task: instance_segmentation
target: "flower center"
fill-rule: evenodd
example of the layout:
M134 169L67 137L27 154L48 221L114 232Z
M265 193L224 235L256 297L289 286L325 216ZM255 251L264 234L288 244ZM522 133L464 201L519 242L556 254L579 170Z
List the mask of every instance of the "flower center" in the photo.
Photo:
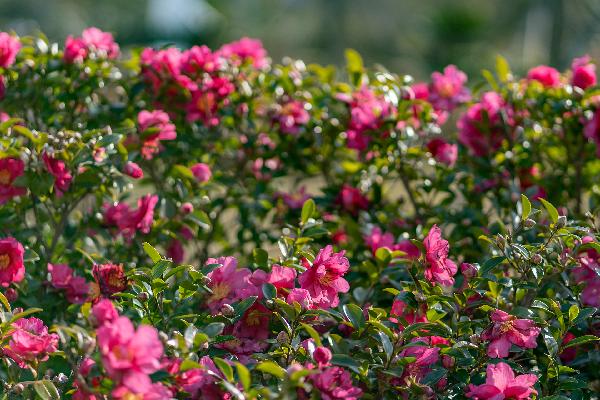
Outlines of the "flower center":
M11 180L11 172L6 169L2 169L4 170L0 170L0 185L6 185L10 184Z
M226 297L230 292L230 286L224 283L217 283L212 289L213 292L210 298L211 302L220 300Z
M502 323L501 322L499 329L500 333L503 334L513 330L513 321L507 321Z
M0 254L0 270L4 270L5 269L9 266L10 262L10 256L7 254Z
M326 273L326 274L318 279L319 283L324 286L330 286L332 282L335 278L332 273Z
M246 324L249 326L256 326L260 324L260 317L261 313L257 310L252 310L248 315L246 319Z

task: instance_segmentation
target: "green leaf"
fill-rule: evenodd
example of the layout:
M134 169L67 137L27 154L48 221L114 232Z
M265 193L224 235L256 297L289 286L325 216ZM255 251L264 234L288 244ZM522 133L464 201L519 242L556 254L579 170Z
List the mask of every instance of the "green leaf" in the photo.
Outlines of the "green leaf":
M286 375L286 371L280 366L274 362L270 361L265 361L260 363L256 366L256 370L272 375L280 379L283 379Z
M160 260L153 266L152 271L152 278L156 279L162 277L165 272L172 264L172 262L168 260Z
M378 334L379 340L381 343L385 353L388 361L393 357L394 347L390 340L390 339L386 333L379 331Z
M600 340L600 338L593 335L585 335L574 339L567 343L563 348L567 348L591 342Z
M153 263L157 263L162 258L160 254L153 246L146 242L143 242L143 248L146 253L151 259Z
M5 296L4 294L0 293L0 301L3 305L6 311L11 312L12 310L10 304L8 300Z
M210 337L214 337L220 334L221 334L224 329L225 325L223 322L214 322L207 325L203 328L202 329L203 332Z
M251 381L251 376L249 370L242 364L238 362L235 363L239 380L243 387L246 392L250 389Z
M60 396L58 391L55 386L51 381L47 380L38 381L34 382L33 386L35 391L40 398L44 400L60 400Z
M579 307L575 304L569 308L568 314L569 316L569 321L572 322L576 319L579 314Z
M558 345L556 340L549 330L545 329L544 328L543 334L543 338L546 345L548 349L549 353L552 357L556 355L558 351Z
M276 297L277 295L277 290L275 286L272 284L267 282L262 285L262 292L265 298L265 299L270 300Z
M510 67L506 59L500 55L496 55L496 71L500 81L504 82L508 81L511 72L510 71Z
M254 250L253 248L253 259L254 261L258 266L265 267L268 265L268 252L263 249L259 248L255 248Z
M356 330L361 331L365 328L366 323L363 311L360 307L354 304L347 304L342 306L343 313L346 317L351 323Z
M497 266L503 262L506 258L503 256L498 256L490 259L485 262L482 267L480 271L480 276L484 276L491 272Z
M521 216L522 221L526 220L530 214L532 208L531 203L527 197L525 195L521 194L522 215Z
M242 317L245 312L252 306L258 297L256 296L251 296L233 305L235 318L236 320Z
M543 198L539 199L547 211L550 218L553 223L556 223L558 220L558 216L559 216L558 212L554 206Z
M213 360L215 364L223 374L228 381L233 381L233 370L230 364L228 363L223 359L218 357L214 357Z
M306 223L310 217L311 218L314 214L316 210L316 207L315 203L313 199L307 199L304 203L302 208L301 215L301 220L302 224L306 224Z
M319 333L311 326L305 323L301 323L302 328L304 329L315 342L318 346L322 346L322 342Z
M9 324L14 322L22 318L29 316L29 315L43 311L43 309L39 308L30 308L20 313L14 314L12 318L8 321Z
M335 365L346 367L358 373L359 369L358 368L359 366L357 362L353 358L348 355L344 354L334 354L331 359L331 363Z
M498 91L499 89L498 83L496 81L493 75L489 70L485 69L484 68L481 72L484 77L488 83L494 90L494 91Z
M345 51L345 55L347 66L347 70L351 81L353 85L358 86L361 82L362 78L362 74L364 70L364 66L362 58L359 53L352 49L348 49Z
M392 256L391 251L386 247L381 247L376 250L375 255L375 256L377 260L381 265L386 266L391 262Z
M38 254L36 252L29 248L26 249L26 250L23 258L24 262L35 262L39 260L40 260L40 258Z

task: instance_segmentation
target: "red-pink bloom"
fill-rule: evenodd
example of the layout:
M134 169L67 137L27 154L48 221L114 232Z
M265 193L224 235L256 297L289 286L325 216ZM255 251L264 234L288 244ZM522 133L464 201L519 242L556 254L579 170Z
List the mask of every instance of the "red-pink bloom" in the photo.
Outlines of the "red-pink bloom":
M206 262L207 265L214 264L221 264L221 266L216 268L206 275L210 280L209 288L213 291L207 300L207 305L211 312L215 313L219 311L224 304L231 304L241 299L240 291L248 284L248 280L251 274L247 268L237 269L237 260L233 257L221 257L217 259L209 258Z
M409 325L420 322L427 322L426 313L426 309L421 308L416 310L409 307L405 302L401 300L396 298L393 302L390 312L390 316L389 320L394 323L398 324L400 330L404 330L404 325L400 323L399 318L404 319Z
M199 362L203 369L190 369L179 374L176 378L178 385L186 392L191 395L194 400L198 399L213 400L228 400L232 398L231 394L227 393L221 389L218 383L218 378L224 378L222 373L208 356L203 356Z
M457 159L458 155L458 146L455 144L451 144L440 138L435 138L430 141L427 145L428 150L437 161L450 167L453 167Z
M58 342L58 335L54 333L49 334L48 329L40 319L33 317L29 318L23 318L18 320L12 324L13 332L9 335L10 339L8 346L3 348L4 354L12 359L22 368L26 368L29 362L38 361L46 361L49 355L57 350Z
M182 53L181 58L181 70L187 74L194 77L200 77L205 73L213 73L222 67L222 60L206 46L202 45L203 46L194 46Z
M317 367L322 368L330 365L330 362L332 358L332 351L327 348L322 346L318 346L314 351L312 355L313 359L317 362Z
M124 291L128 285L128 281L125 275L122 264L115 264L110 263L106 264L95 264L92 269L93 276L100 289L101 295L108 296Z
M118 203L114 205L104 205L104 221L107 225L118 227L120 233L127 239L131 239L137 231L147 235L150 231L154 220L154 210L158 201L158 196L149 194L138 199L138 208L132 211L126 203Z
M349 288L349 284L343 277L349 268L349 261L344 255L344 250L338 253L334 253L331 244L320 250L311 266L306 260L304 262L307 269L298 278L301 288L308 290L315 306L324 309L337 306L339 302L338 294L348 292Z
M312 197L306 192L306 187L302 186L297 192L294 193L276 192L275 197L281 198L286 205L291 209L301 209L306 200Z
M564 337L562 341L563 351L558 355L563 363L568 363L572 361L576 358L577 352L577 346L572 346L568 348L564 348L564 346L576 338L574 334L570 332L567 332Z
M271 179L274 172L281 167L281 162L277 157L267 159L259 158L255 159L252 163L252 171L257 180L267 181Z
M375 226L368 235L364 236L365 244L371 248L373 255L380 248L385 247L392 250L394 243L394 237L391 233L387 232L383 232L378 226Z
M596 70L596 65L592 63L589 54L581 57L574 59L571 66L573 75L571 81L573 86L575 86L585 90L589 87L596 85L597 81Z
M323 400L333 400L337 399L352 400L358 400L362 395L362 390L354 386L349 372L340 367L334 366L326 369L319 373L314 375L310 375L310 379L314 385L314 389L318 392Z
M48 155L45 151L42 156L45 166L48 171L54 178L54 184L56 195L60 197L63 193L67 191L69 187L72 180L72 176L66 166L65 162Z
M139 112L137 117L139 130L143 143L141 151L142 155L145 159L151 159L159 152L161 144L160 142L166 140L173 140L177 137L175 125L171 123L169 116L167 113L161 110L150 111L144 110Z
M294 288L290 290L290 291L285 301L292 306L294 302L299 303L302 308L306 309L310 309L314 308L312 299L310 294L308 290L299 288Z
M216 126L219 122L219 111L230 102L228 96L235 91L235 86L228 78L215 76L216 77L208 77L204 79L201 85L191 90L191 100L188 102L186 110L187 111L186 118L189 122L201 121L207 126Z
M455 263L448 258L449 248L449 243L442 238L440 228L435 224L429 232L423 243L426 251L425 257L427 264L425 275L426 279L432 283L436 282L444 286L451 286L455 283L453 277L457 272L457 267Z
M158 336L158 332L153 326L142 325L135 329L131 321L126 317L122 316L111 322L103 324L97 331L98 346L102 357L102 362L109 376L118 383L125 383L127 387L132 387L128 383L135 382L137 390L143 393L153 384L149 376L160 368L160 360L163 355L163 346Z
M277 113L275 118L279 125L281 132L288 134L297 135L300 131L302 126L304 126L310 121L310 115L305 108L305 103L297 100L292 100L281 106Z
M15 61L17 55L21 47L21 44L18 38L11 35L5 32L0 32L0 67L5 68L10 67Z
M47 265L50 276L50 282L54 288L64 290L66 291L66 296L68 301L75 304L82 304L87 300L90 290L90 288L85 278L73 275L73 270L65 264L49 264Z
M24 248L17 240L11 237L0 239L0 285L5 287L14 282L19 282L23 279L25 274L24 259L23 260L24 252Z
M135 179L138 179L143 178L144 174L143 171L137 163L131 162L127 162L124 168L124 173L129 176Z
M481 336L483 340L490 341L487 351L488 356L494 358L503 358L508 356L511 344L526 348L533 348L537 347L536 339L539 334L541 329L535 325L534 321L527 319L518 319L501 310L494 310L491 314L492 325L483 332Z
M362 194L360 190L344 183L336 199L336 203L353 215L357 215L359 210L364 210L368 209L369 205L369 200Z
M234 65L239 65L242 63L249 62L256 68L263 68L268 65L267 51L264 49L260 40L244 37L239 40L224 45L216 52L219 56L224 58Z
M294 288L295 284L295 280L297 273L294 268L287 267L274 264L268 277L267 281L275 286L279 291L282 289L290 289Z
M572 270L572 276L576 283L584 283L585 286L581 294L581 302L587 306L598 307L600 306L600 253L592 248L581 251L576 255L580 266ZM596 242L595 238L591 236L582 237L582 244L584 244Z
M182 73L183 54L175 47L158 50L150 48L145 48L140 55L140 62L143 75L146 81L150 83L153 93L157 96L164 93L169 100L173 100L176 97L183 97L181 91L196 89L197 85L190 78Z
M560 86L560 73L555 69L551 67L543 65L540 65L529 70L527 76L528 80L534 80L539 82L546 87L556 88Z
M505 129L501 115L504 110L507 119L506 123L510 125L512 122L512 114L511 110L507 108L503 99L498 93L492 92L486 92L481 97L481 101L471 106L462 116L457 124L459 131L459 141L468 148L474 154L478 156L486 156L491 152L497 150L501 145L504 138L504 133Z
M174 263L179 264L183 262L185 255L185 251L182 244L180 240L174 238L170 242L169 246L167 248L167 256L172 259Z
M91 311L96 321L99 326L109 322L115 321L119 316L118 312L111 301L108 299L102 299L92 306Z
M195 178L199 183L203 183L207 182L211 179L212 175L211 169L210 168L207 164L203 163L197 163L190 168L190 169Z
M13 186L15 179L23 174L24 170L24 164L22 160L17 158L2 158L0 161L0 205L4 204L13 197L20 196L26 193L27 189Z
M339 229L333 233L331 237L332 242L338 246L342 246L348 243L348 235L345 231L344 229Z
M161 383L156 383L146 384L145 380L141 385L138 376L133 377L129 376L124 378L122 384L112 391L112 398L116 400L129 400L133 399L138 400L169 400L173 399L173 393L166 386Z
M470 95L469 91L465 86L467 78L466 74L453 65L449 65L444 68L443 74L439 72L432 73L431 77L432 81L429 90L429 100L436 109L447 111L452 111L458 105L466 102L470 100Z
M597 151L596 153L599 158L600 156L600 110L596 110L593 115L592 119L586 122L584 128L584 135L589 139L595 142L597 147Z
M400 353L400 357L414 357L415 361L407 365L404 370L401 379L404 384L410 377L418 381L431 371L431 366L439 361L439 356L440 348L435 345L448 345L449 341L445 338L434 336L429 336L427 337L418 337L411 340L412 343L423 342L424 346L412 346L405 349Z
M66 63L80 63L87 57L88 53L88 49L82 38L76 37L69 35L65 41L65 47L63 55L63 58Z
M533 387L537 381L537 377L532 374L527 374L516 376L510 366L505 363L501 362L495 365L489 364L487 367L486 383L478 386L470 384L467 391L466 396L477 400L497 400L506 399L523 400L530 399L532 394L537 394L537 392Z
M119 46L114 40L113 35L110 33L102 31L100 29L93 27L85 29L82 33L82 41L88 48L96 53L96 54L104 56L110 59L118 58L119 52Z
M244 314L241 319L232 326L224 329L223 333L233 335L236 339L223 343L222 347L244 360L248 360L248 357L255 353L263 351L267 347L267 343L263 341L269 337L269 323L271 312L267 309L259 302L255 302Z

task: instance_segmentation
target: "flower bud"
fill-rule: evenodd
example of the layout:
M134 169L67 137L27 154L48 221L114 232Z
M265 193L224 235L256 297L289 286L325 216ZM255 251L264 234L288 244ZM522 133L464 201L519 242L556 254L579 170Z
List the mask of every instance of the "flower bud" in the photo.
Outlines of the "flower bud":
M13 393L17 394L21 394L25 390L25 386L21 383L19 383L12 387L12 389Z
M523 224L524 224L525 228L530 229L534 227L536 223L533 219L528 218L528 219L525 220Z
M280 331L276 338L277 342L283 344L288 342L289 341L289 337L287 333L283 331Z
M531 261L535 264L541 264L543 261L543 259L541 255L537 253L532 256Z
M227 317L232 316L233 316L235 310L234 309L230 304L223 304L220 310L223 315Z
M68 382L69 378L63 373L59 373L58 375L53 378L53 381L58 384L64 384L64 383Z
M138 300L142 302L146 302L147 301L149 297L148 293L144 292L140 292L137 296Z
M504 250L506 246L506 240L503 235L499 234L496 238L496 243L498 247L502 250Z
M180 208L180 212L183 214L189 214L193 212L194 210L192 203L188 202L186 202L182 204Z
M559 216L557 221L556 224L556 228L559 229L560 229L566 226L567 221L566 216L562 215L560 216Z
M313 353L313 358L317 363L320 366L324 366L328 365L332 357L332 352L327 348L322 346L318 346Z

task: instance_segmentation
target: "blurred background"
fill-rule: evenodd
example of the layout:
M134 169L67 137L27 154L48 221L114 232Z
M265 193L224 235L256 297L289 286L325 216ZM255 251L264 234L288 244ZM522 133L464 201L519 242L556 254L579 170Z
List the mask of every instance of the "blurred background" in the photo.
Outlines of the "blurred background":
M533 65L543 63L562 68L567 67L573 57L588 53L598 60L600 56L600 0L252 0L0 0L0 29L13 30L22 35L42 31L54 40L62 41L69 34L79 34L85 27L94 26L113 32L122 47L174 43L180 46L205 44L212 48L243 36L260 38L276 63L285 55L323 64L342 64L344 48L354 48L362 54L367 64L380 63L393 72L410 74L423 80L432 72L452 62L470 74L477 74L483 68L493 68L495 54L503 54L515 70L522 71Z

